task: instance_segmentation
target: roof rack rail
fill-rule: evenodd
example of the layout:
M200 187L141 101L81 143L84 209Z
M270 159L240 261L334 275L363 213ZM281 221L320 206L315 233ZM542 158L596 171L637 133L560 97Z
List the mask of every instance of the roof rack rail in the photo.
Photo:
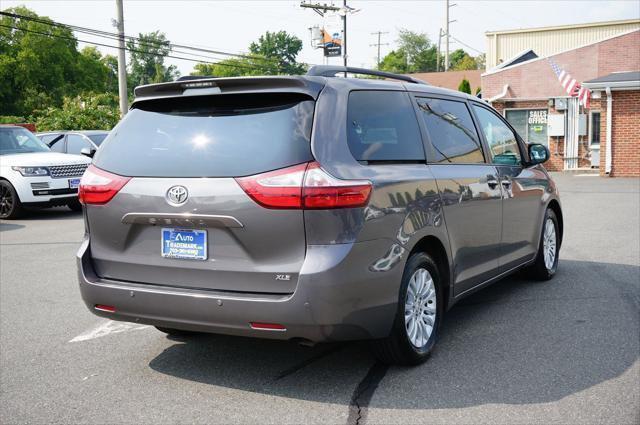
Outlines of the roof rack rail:
M425 82L409 76L374 70L363 68L326 65L315 65L309 69L306 75L309 76L314 76L335 77L336 74L341 73L348 73L377 76L417 84L429 84Z

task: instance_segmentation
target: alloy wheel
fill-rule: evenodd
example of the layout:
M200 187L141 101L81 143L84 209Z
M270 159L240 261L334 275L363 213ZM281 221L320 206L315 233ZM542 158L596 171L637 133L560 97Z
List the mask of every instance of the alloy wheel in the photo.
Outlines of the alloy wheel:
M10 214L13 209L14 203L13 195L9 187L4 185L0 185L0 217L6 217Z
M419 268L412 275L408 285L405 301L405 324L408 338L413 345L418 348L424 347L427 343L433 331L435 325L437 309L436 288L432 277L428 271L423 268Z
M547 218L545 224L543 240L543 250L545 266L548 270L552 270L555 263L556 251L556 237L555 224L551 218Z

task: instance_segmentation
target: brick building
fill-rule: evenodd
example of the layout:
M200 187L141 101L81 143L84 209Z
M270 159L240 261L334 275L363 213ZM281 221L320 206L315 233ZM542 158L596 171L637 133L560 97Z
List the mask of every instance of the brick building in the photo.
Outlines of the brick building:
M622 176L640 176L640 82L638 77L640 68L640 28L632 30L540 58L536 53L535 40L531 42L532 48L524 51L482 74L482 96L505 116L527 142L543 143L549 147L552 156L546 168L553 170L567 170L591 167L599 167L601 175ZM578 100L567 95L551 66L551 61L567 72L580 83L592 90L592 98L589 109L579 105ZM545 41L554 34L546 31ZM562 37L562 31L556 35Z

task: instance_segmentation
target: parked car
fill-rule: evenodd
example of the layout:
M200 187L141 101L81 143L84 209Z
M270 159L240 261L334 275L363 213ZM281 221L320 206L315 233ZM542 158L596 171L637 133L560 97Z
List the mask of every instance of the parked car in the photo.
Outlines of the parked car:
M74 154L78 155L82 153L82 149L88 148L89 150L95 152L110 132L102 130L85 130L83 131L64 131L37 133L36 135L55 152Z
M0 126L0 219L15 219L21 215L24 207L45 207L66 205L71 209L77 211L82 209L77 195L80 178L91 161L88 157L76 155L68 155L52 152L44 143L25 128L16 126Z
M131 110L104 142L80 183L80 198L86 209L86 236L78 254L80 291L91 312L115 320L150 324L169 334L197 331L307 342L371 339L374 352L384 363L415 364L425 360L436 342L445 311L468 294L523 268L534 278L551 279L556 272L564 225L557 187L542 165L550 153L543 145L525 145L507 121L488 104L472 96L420 83L409 77L360 69L327 66L312 68L306 76L188 80L137 87ZM399 80L334 78L347 71Z

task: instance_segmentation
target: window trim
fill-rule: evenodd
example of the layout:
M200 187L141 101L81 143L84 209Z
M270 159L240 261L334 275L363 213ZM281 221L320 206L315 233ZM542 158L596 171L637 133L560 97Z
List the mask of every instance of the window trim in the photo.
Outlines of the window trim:
M403 89L397 90L393 89L376 89L356 88L358 89L349 90L347 94L345 113L347 150L353 159L362 166L389 165L405 165L426 164L428 159L428 152L425 143L425 134L423 130L421 121L412 95L413 93ZM350 95L355 92L368 92L403 93L408 96L410 105L414 112L414 117L418 127L418 131L420 135L420 140L422 147L423 159L385 159L363 160L357 159L351 150L351 147L349 143L349 125L350 125L348 117Z
M520 165L517 166L524 168L529 161L529 157L527 151L524 147L526 144L521 138L516 131L510 124L503 115L490 106L476 101L469 101L472 110L474 105L485 109L497 116L513 133L518 147L520 151ZM483 131L479 131L480 134L489 156L491 159L490 164L494 166L511 167L515 167L515 165L502 164L494 162L489 146ZM477 119L479 124L480 122L474 110L473 111L473 115Z
M489 164L486 148L479 130L478 124L469 104L468 100L460 97L420 92L410 92L413 99L414 107L424 140L425 150L427 154L426 159L427 164L432 165L468 165L472 166L485 165ZM458 102L465 105L471 117L478 140L483 158L483 162L434 162L429 159L435 157L434 148L426 125L420 114L422 114L417 101L422 98L427 99L434 99Z

